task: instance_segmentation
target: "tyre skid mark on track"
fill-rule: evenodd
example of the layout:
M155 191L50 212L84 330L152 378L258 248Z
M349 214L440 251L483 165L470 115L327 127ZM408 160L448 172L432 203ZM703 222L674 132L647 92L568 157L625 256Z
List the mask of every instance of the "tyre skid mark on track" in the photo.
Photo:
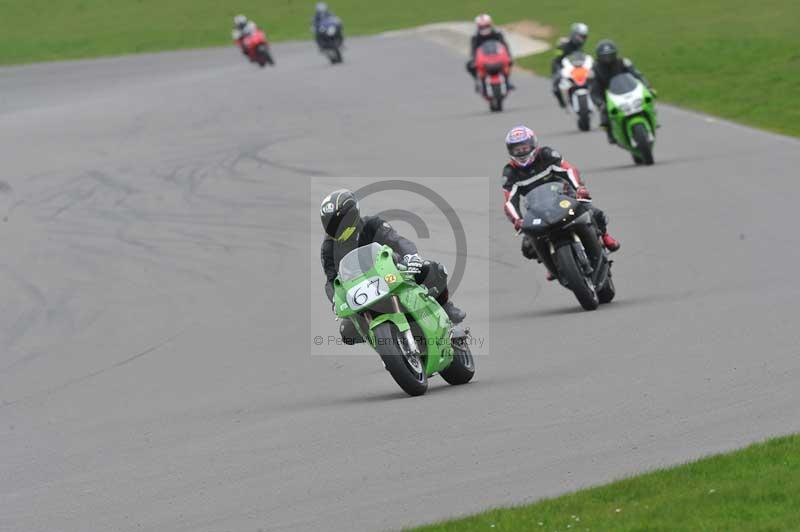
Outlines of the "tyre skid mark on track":
M22 398L10 401L5 401L0 405L0 409L22 403L43 395L46 396L51 395L74 385L85 382L103 374L131 363L143 357L153 353L172 342L187 331L191 327L187 327L176 333L175 333L159 343L148 348L111 365L92 372L85 375L68 380L61 384Z

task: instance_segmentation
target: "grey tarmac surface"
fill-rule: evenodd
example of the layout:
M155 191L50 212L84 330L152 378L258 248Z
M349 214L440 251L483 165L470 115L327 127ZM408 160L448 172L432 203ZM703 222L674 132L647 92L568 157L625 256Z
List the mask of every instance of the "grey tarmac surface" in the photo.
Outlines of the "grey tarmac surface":
M0 69L0 246L0 531L285 531L393 529L547 496L800 429L800 339L797 272L800 250L795 221L800 143L662 105L656 167L636 169L623 151L606 145L602 133L583 134L555 106L545 80L519 73L506 112L492 116L472 90L459 55L420 40L378 37L350 40L342 67L331 68L308 42L274 46L277 68L260 71L230 48ZM458 176L485 176L485 204L458 212L466 223L483 223L480 212L490 209L487 249L470 249L470 264L491 264L487 285L460 287L456 302L469 311L474 334L489 334L489 354L479 358L475 382L456 389L435 378L426 397L407 399L373 356L310 356L312 333L335 334L315 253L320 239L314 216L325 183L348 185L344 176L450 178L453 205L472 197ZM582 312L570 293L544 280L543 268L520 257L518 240L502 214L498 172L505 161L502 139L507 129L524 121L580 168L624 247L613 264L619 299L593 313ZM438 233L419 243L423 255L437 259Z

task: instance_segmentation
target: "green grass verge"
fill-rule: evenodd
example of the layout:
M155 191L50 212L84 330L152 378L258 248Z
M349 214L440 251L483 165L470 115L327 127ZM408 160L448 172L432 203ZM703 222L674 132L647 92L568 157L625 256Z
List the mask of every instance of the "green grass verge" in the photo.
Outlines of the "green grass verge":
M499 23L531 18L565 31L569 23L579 19L590 24L593 45L599 38L612 37L653 82L663 100L787 134L800 135L800 107L796 104L800 86L800 32L796 31L800 15L800 3L796 0L765 0L757 4L740 0L651 0L636 2L617 0L566 3L553 0L496 0L492 2L465 0L380 0L334 0L330 4L345 21L347 35L366 34L442 20L466 20L487 9ZM230 19L237 12L244 12L266 26L271 40L310 39L308 27L314 1L280 0L238 0L234 2L205 0L0 0L0 64L9 64L222 45L228 42ZM521 64L548 75L550 53L521 60Z
M492 510L475 516L414 529L415 532L456 532L586 531L642 532L753 531L800 531L800 434L769 440L732 453L714 456L673 468L661 470L524 506Z

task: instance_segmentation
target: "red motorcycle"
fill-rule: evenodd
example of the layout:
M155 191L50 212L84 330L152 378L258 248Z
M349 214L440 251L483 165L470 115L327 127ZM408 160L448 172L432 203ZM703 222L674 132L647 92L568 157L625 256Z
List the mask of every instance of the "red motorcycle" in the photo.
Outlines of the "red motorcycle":
M240 46L245 54L249 57L250 61L257 63L263 68L267 63L274 66L274 60L271 55L266 37L263 30L257 29L237 42Z
M486 42L476 50L475 59L475 67L477 75L481 83L483 97L489 102L490 111L495 112L502 111L503 101L508 94L507 76L510 74L511 62L510 54L504 45L497 41L491 40Z

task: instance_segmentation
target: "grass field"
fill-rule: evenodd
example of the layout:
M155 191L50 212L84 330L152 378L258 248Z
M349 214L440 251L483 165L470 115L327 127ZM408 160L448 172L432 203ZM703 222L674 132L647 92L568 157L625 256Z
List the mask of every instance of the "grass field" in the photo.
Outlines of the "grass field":
M658 88L660 99L753 125L800 137L800 106L796 105L800 84L800 3L796 0L765 0L757 5L741 0L654 0L639 2L620 0L566 3L553 0L496 0L490 3L468 0L407 0L399 1L335 0L330 4L344 20L347 34L367 34L435 21L471 19L477 13L489 9L499 23L531 18L565 31L571 21L581 20L591 25L591 47L599 38L612 37ZM223 45L228 42L230 19L237 12L244 12L265 26L271 39L309 39L309 23L314 1L281 0L240 0L236 2L201 0L0 0L0 65L172 49ZM550 53L522 60L521 64L548 74Z
M662 470L524 506L493 510L471 517L414 529L414 532L464 532L583 531L646 532L748 531L800 531L800 434L768 441L733 453L714 456L674 468Z

